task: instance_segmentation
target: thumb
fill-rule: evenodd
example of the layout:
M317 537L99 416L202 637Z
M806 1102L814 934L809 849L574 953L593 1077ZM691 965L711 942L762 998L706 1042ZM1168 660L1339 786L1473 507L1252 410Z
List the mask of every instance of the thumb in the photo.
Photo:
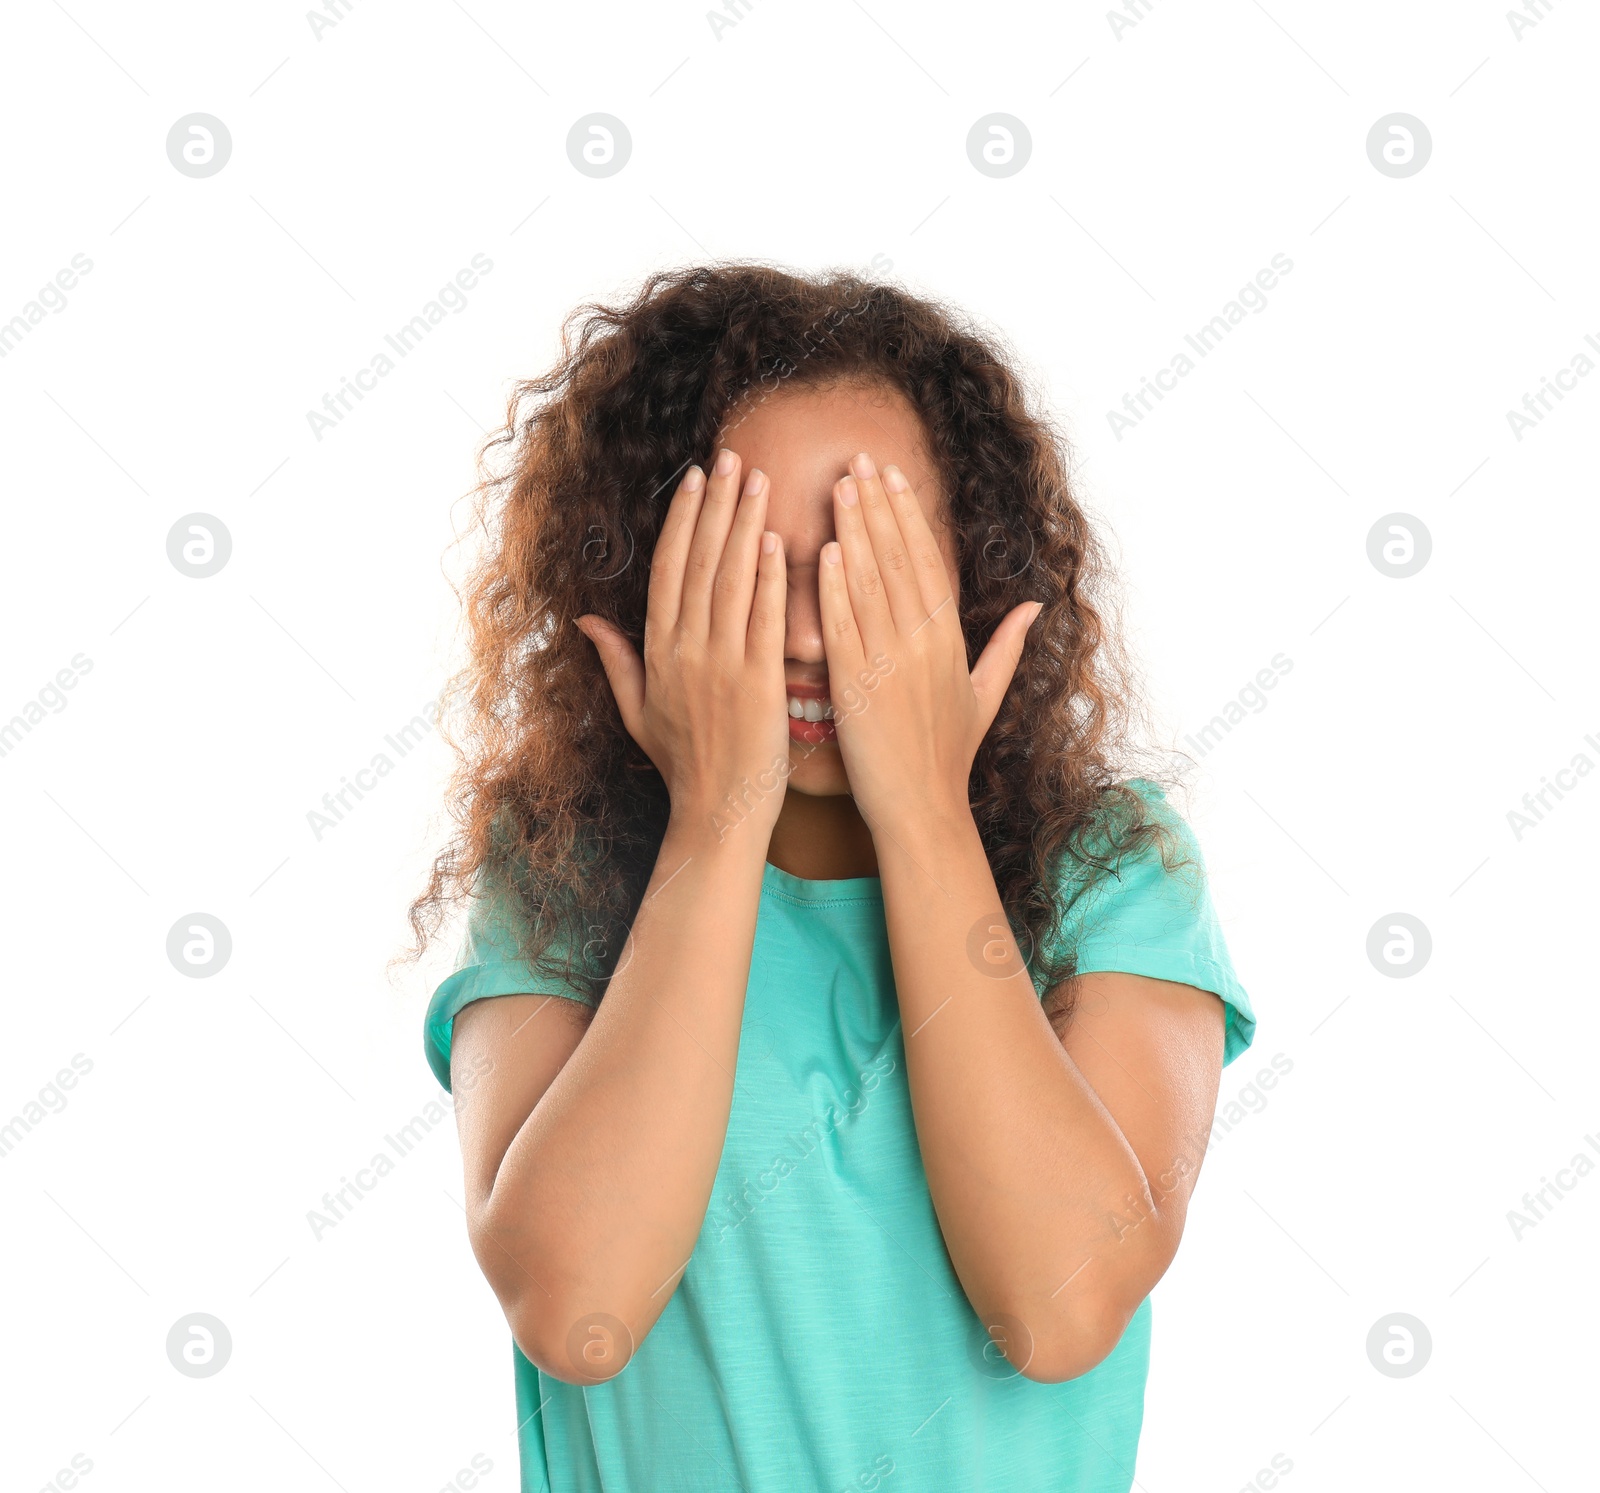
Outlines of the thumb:
M1015 607L997 626L971 672L971 683L978 700L985 734L991 725L1018 666L1028 630L1043 607L1043 602L1028 602Z
M575 624L594 645L618 706L625 728L638 741L642 723L645 676L642 661L630 640L612 623L594 614L587 614L576 619Z

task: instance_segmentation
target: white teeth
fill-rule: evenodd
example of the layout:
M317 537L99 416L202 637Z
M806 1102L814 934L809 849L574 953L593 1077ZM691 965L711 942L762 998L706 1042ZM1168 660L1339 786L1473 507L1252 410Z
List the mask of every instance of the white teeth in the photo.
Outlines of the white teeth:
M808 698L788 697L787 708L789 716L793 719L811 722L832 721L835 717L834 709L830 701Z

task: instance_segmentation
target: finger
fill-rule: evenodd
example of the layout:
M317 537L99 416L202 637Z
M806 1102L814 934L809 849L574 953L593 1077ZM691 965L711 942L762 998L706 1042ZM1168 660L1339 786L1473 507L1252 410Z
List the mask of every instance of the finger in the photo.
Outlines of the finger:
M651 562L647 608L649 616L665 629L676 623L680 607L684 570L702 500L706 477L698 465L691 465L684 474L668 508Z
M859 486L853 475L847 475L834 485L835 528L838 546L842 552L844 577L852 609L862 636L862 647L868 651L884 646L895 630L895 621L884 592L883 580L861 508Z
M914 488L898 465L890 464L883 469L882 480L889 504L896 516L922 602L928 615L932 615L953 593L954 587L943 555Z
M888 605L896 627L903 634L910 635L927 617L930 609L924 605L901 524L870 455L864 451L851 460L850 469L854 477L866 533L870 541Z
M971 683L979 705L979 716L985 734L993 721L1018 667L1029 627L1042 609L1043 602L1030 602L1017 606L999 623L971 672Z
M752 599L756 583L757 565L771 484L759 469L750 469L714 582L710 636L730 649L741 653L748 637Z
M837 716L846 705L852 682L864 672L865 644L855 618L840 543L831 541L822 547L818 565L819 602L824 646L828 664L830 698Z
M784 549L780 535L766 530L760 537L757 575L753 600L750 609L746 655L755 660L773 663L781 673L786 627L787 577Z
M713 584L738 504L740 459L734 451L725 447L719 452L706 483L705 492L687 557L678 620L678 626L702 641L708 637Z
M592 613L576 619L576 624L595 647L619 709L625 727L633 738L649 751L641 737L645 680L644 666L631 641L612 624Z

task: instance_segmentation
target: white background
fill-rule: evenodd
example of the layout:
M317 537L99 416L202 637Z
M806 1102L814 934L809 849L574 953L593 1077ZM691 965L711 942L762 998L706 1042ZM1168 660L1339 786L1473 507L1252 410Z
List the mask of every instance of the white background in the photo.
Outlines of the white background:
M0 761L9 957L0 1124L81 1053L93 1069L4 1155L4 1486L39 1490L79 1453L89 1488L436 1490L485 1455L491 1493L517 1487L509 1335L466 1247L454 1137L441 1126L320 1241L305 1216L438 1092L421 1058L420 1013L455 949L448 934L426 967L385 974L434 847L448 754L433 736L320 840L306 816L438 693L455 656L450 546L479 438L502 418L509 381L544 369L571 306L623 294L650 268L718 256L864 268L879 254L905 284L967 308L1004 339L1075 441L1082 494L1113 536L1127 584L1127 622L1167 741L1196 732L1280 652L1293 662L1266 702L1201 759L1191 802L1236 964L1262 1015L1255 1050L1223 1075L1226 1102L1277 1052L1293 1069L1210 1156L1180 1258L1157 1292L1155 1351L1137 1485L1154 1493L1241 1489L1282 1453L1289 1490L1593 1488L1596 1177L1585 1177L1519 1239L1506 1214L1600 1135L1592 929L1599 777L1590 775L1518 839L1506 814L1600 736L1592 651L1596 376L1517 440L1505 415L1596 336L1594 12L1565 0L1518 35L1500 4L1156 3L1120 35L1095 6L934 10L897 0L758 0L718 37L700 5L522 7L495 0L360 1L319 37L297 7L19 0L5 9L3 321L81 253L94 268L0 360L7 554L0 720L22 711L80 653L93 666ZM320 442L305 416L479 252L494 263L467 303ZM1279 252L1294 268L1228 341L1120 441L1105 416ZM567 130L595 110L626 121L634 151L621 173L594 181L568 164ZM182 1377L165 1356L168 1328L195 1311L227 1324L233 1356L214 1378ZM194 511L222 519L234 549L219 575L196 581L167 560L168 529ZM992 111L1021 118L1033 142L1024 170L992 180L967 161L967 130ZM225 121L233 153L219 174L192 180L168 163L168 129L194 111ZM225 923L234 952L213 978L185 978L166 957L168 929L195 911ZM1433 140L1426 168L1396 180L1368 161L1369 127L1397 110L1423 119ZM1412 1378L1385 1377L1367 1359L1368 1330L1395 1311L1427 1324L1432 1357ZM1367 959L1368 930L1395 911L1423 921L1434 948L1419 973L1389 979ZM1367 532L1394 511L1422 520L1433 556L1408 580L1368 561Z

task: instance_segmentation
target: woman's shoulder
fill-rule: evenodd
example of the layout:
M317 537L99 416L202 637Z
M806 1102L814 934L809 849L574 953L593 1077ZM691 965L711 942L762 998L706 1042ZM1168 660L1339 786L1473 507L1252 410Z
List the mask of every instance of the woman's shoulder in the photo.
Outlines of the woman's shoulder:
M1118 971L1186 984L1218 994L1229 1008L1225 1063L1249 1046L1255 1023L1251 1002L1235 972L1211 892L1204 858L1190 822L1170 801L1165 786L1148 778L1129 778L1106 795L1116 830L1107 830L1098 865L1080 868L1080 881L1063 912L1059 937L1073 951L1073 972Z
M1167 785L1151 777L1133 776L1104 787L1095 811L1064 857L1060 869L1064 877L1084 884L1080 889L1107 876L1118 879L1128 868L1160 865L1172 874L1188 863L1204 869L1198 841L1186 816L1171 802Z

